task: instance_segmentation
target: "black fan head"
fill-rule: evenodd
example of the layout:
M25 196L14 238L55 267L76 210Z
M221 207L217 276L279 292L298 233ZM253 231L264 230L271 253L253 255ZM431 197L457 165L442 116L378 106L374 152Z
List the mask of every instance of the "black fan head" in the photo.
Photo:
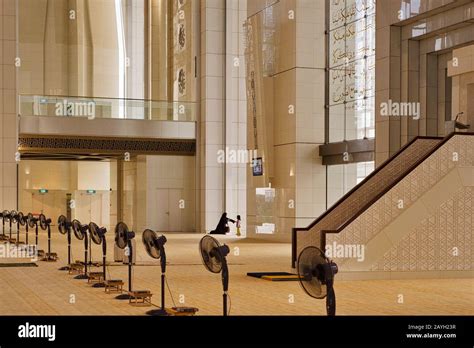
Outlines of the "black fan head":
M78 240L83 240L85 236L85 234L82 228L82 226L79 220L75 219L72 222L72 227L74 234Z
M91 234L91 238L94 243L99 245L100 244L102 243L102 239L106 232L106 230L103 226L102 228L98 227L98 225L93 222L90 222L89 226L89 230Z
M146 250L150 257L157 259L161 257L160 247L162 247L167 241L166 237L164 235L158 236L156 232L149 229L147 229L143 232L142 236L142 240Z
M40 227L44 230L46 230L50 224L51 223L51 219L45 218L47 217L43 214L40 214L39 219Z
M60 215L58 219L58 229L61 234L66 234L71 227L71 225L70 223L64 215Z
M3 219L8 221L10 217L10 211L6 210L5 209L2 213L2 215Z
M219 242L213 237L209 235L205 235L201 240L199 246L203 264L209 271L213 273L217 273L221 272L223 265L223 261L230 251L229 247L225 244L221 246Z
M24 226L26 223L26 219L23 213L21 212L19 212L18 215L18 221L20 224L20 225Z
M297 265L298 275L300 278L300 283L305 292L310 296L321 300L327 296L327 289L326 282L330 276L332 278L337 271L337 265L335 269L331 267L333 265L321 250L315 247L311 246L304 249L299 255ZM331 271L331 275L327 273Z
M27 221L29 227L34 228L36 226L38 219L35 217L34 217L32 213L30 213L27 215L27 219L28 223Z
M133 231L129 231L128 227L125 223L121 222L120 222L116 225L115 232L115 240L116 244L119 248L124 249L127 245L128 241L134 238L135 237L135 233Z
M17 212L14 210L13 209L10 213L10 220L14 223L18 222L18 212Z
M10 212L8 210L4 210L2 213L3 222L4 221L9 221L10 219Z

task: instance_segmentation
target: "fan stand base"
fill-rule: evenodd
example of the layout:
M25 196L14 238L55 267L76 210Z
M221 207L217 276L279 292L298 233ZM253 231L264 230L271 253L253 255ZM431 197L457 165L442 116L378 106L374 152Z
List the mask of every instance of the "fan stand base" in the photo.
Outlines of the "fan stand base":
M77 279L84 280L88 279L88 276L84 274L82 274L75 276L74 279Z
M134 297L128 294L122 294L117 296L116 295L115 299L120 300L129 300L133 298L134 298Z
M101 282L100 283L96 283L91 286L94 288L105 288L105 283Z
M69 271L71 269L70 266L64 266L62 267L61 267L57 270L64 271Z
M168 316L171 314L165 309L163 309L159 308L161 309L150 310L146 312L147 315L154 316Z
M45 258L41 259L41 261L46 262L57 262L57 258L52 256L46 256L48 257L43 257Z

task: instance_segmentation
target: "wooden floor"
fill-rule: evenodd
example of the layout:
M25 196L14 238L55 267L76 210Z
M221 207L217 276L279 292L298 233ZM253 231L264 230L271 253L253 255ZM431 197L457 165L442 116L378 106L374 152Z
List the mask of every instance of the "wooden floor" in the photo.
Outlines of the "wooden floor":
M39 267L0 267L0 315L141 315L153 307L134 307L105 293L103 289L93 288L84 280L78 280L58 269L66 263L66 237L54 232L53 251L58 252L61 259L56 263L38 262ZM336 276L335 289L337 297L337 314L345 315L474 315L474 279L338 281ZM290 244L272 244L248 241L223 236L219 238L230 246L231 252L228 258L230 274L231 315L325 315L325 301L313 299L307 296L296 282L269 282L245 276L247 272L274 271L289 271ZM198 315L220 315L222 311L222 291L220 275L208 272L201 263L198 248L199 235L183 234L168 234L167 252L168 258L167 277L175 304L179 306L191 306L199 308ZM137 236L137 264L133 272L133 288L137 290L151 290L154 295L153 302L158 304L160 296L160 270L158 261L148 257L141 242L141 236ZM109 265L108 270L110 278L127 280L127 267L123 265ZM83 259L83 242L73 239L73 259ZM100 260L100 246L93 245L93 260ZM173 301L167 291L167 306L173 306ZM113 246L113 234L108 234L108 245ZM112 261L113 249L109 246L108 257ZM46 239L43 233L39 244L45 245Z

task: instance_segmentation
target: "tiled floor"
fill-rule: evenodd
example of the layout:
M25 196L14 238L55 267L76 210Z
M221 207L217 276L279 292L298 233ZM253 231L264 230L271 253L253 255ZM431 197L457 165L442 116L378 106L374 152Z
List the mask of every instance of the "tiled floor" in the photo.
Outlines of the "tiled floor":
M128 302L115 299L115 295L105 294L103 289L91 288L85 280L76 280L70 275L57 269L66 263L66 238L53 230L53 251L58 252L61 258L57 263L38 262L39 268L0 268L0 315L80 315L97 314L120 315L128 314L143 315L149 308L129 306ZM242 240L223 236L219 238L230 246L231 252L228 258L230 274L231 315L325 315L325 301L310 298L302 290L297 282L282 282L274 283L247 277L246 273L252 271L289 271L290 244L273 244ZM336 276L337 313L341 315L356 315L363 314L385 315L474 314L474 279L413 280L339 281ZM169 264L167 268L168 282L176 304L197 307L200 315L219 315L222 311L222 295L220 275L210 273L202 266L198 250L198 243L201 235L181 234L168 234L167 253ZM133 284L135 289L149 289L155 294L153 302L158 304L160 296L160 270L158 261L148 257L143 246L140 234L137 238L137 264L133 272ZM127 279L127 267L123 265L112 265L108 267L111 278ZM83 259L83 242L73 238L73 259ZM109 231L108 240L108 258L112 261L113 249L113 236ZM100 247L93 244L93 260L100 260ZM46 245L46 237L43 233L40 237L41 249ZM172 306L172 300L167 292L167 305ZM399 295L403 295L403 303L399 303Z

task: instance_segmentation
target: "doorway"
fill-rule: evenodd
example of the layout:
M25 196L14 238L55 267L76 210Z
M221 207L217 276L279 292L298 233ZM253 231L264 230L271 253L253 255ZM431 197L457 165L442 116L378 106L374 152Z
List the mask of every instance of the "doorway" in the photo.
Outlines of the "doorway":
M182 198L183 196L183 189L168 189L160 188L155 190L156 212L156 222L157 230L161 232L179 232L183 231L182 221L184 217L182 214L185 202Z
M18 166L19 180L19 198L18 207L20 211L46 215L55 223L60 215L64 215L71 219L76 219L83 223L93 222L108 229L115 226L116 217L112 217L112 213L117 211L117 183L112 179L116 177L116 161L108 159L86 160L88 161L65 159L57 160L47 159L27 159L21 160Z

